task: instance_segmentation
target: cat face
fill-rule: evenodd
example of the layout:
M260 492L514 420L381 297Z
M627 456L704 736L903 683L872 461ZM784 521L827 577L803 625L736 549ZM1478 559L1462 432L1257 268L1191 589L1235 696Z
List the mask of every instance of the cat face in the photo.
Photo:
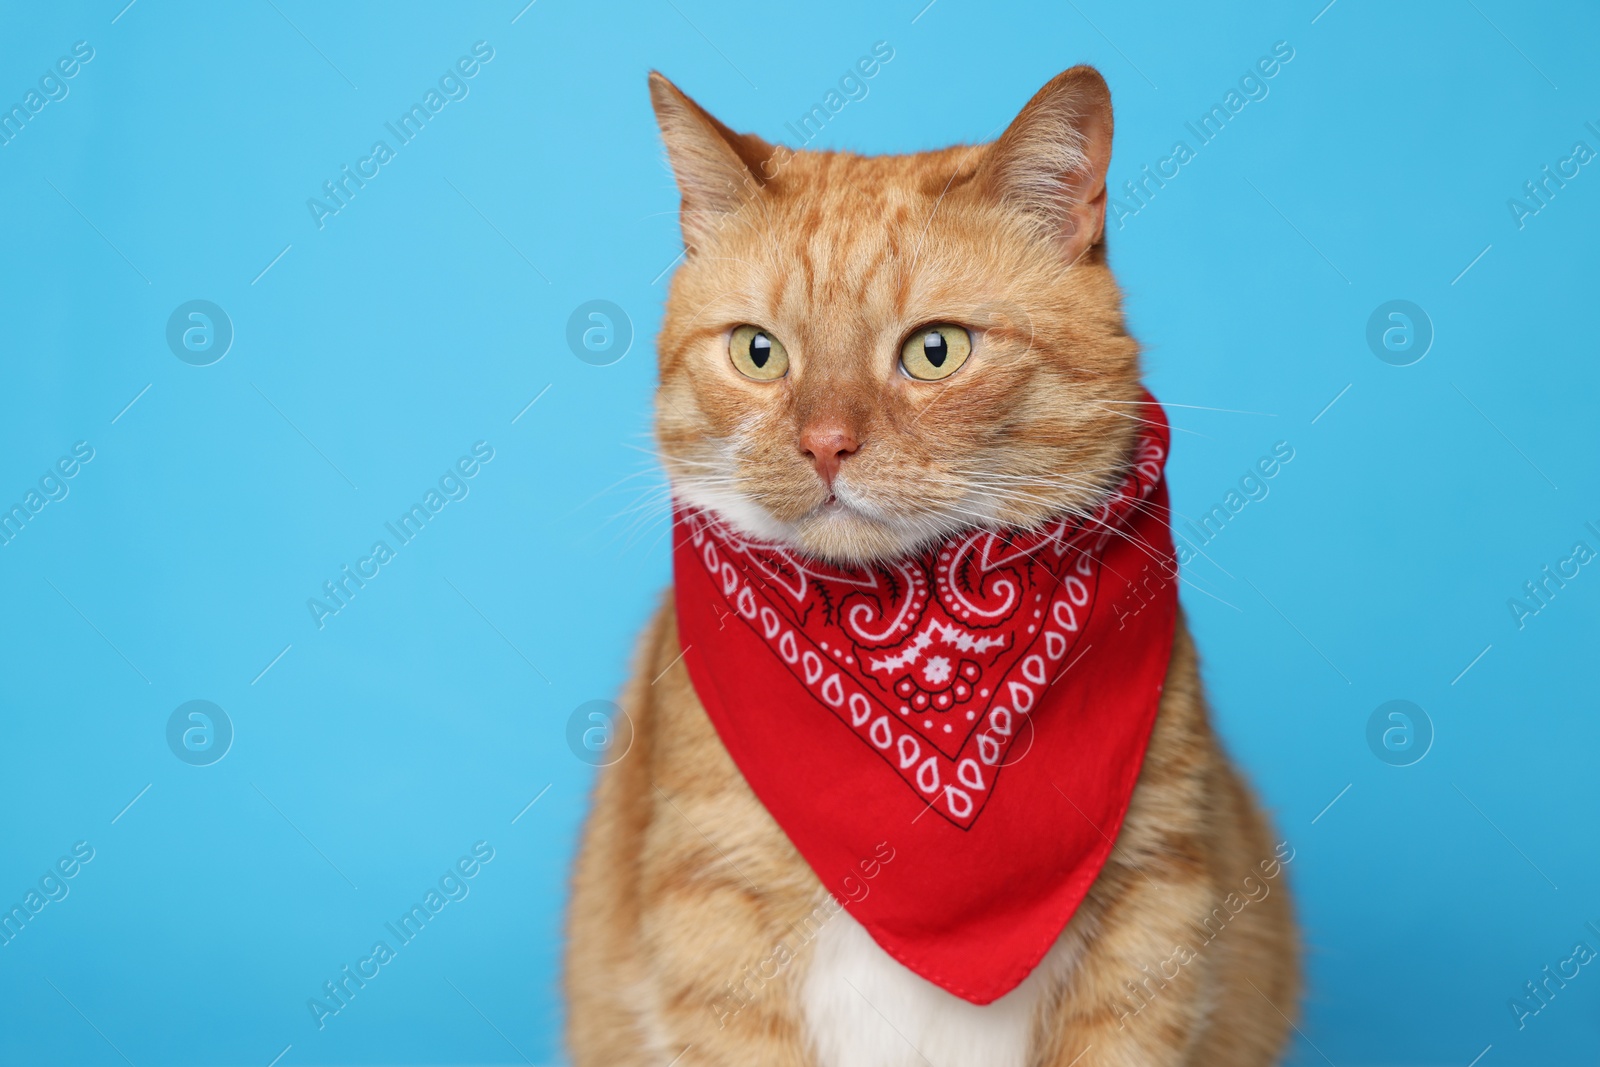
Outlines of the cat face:
M1105 175L1112 135L1109 95L1098 73L1080 66L1049 82L994 144L893 157L790 151L724 127L656 73L650 89L680 189L687 256L674 277L658 342L657 434L674 495L681 504L711 508L743 532L840 563L900 556L965 528L1030 527L1070 511L1088 511L1118 479L1141 419L1137 345L1123 330L1118 291L1104 258Z

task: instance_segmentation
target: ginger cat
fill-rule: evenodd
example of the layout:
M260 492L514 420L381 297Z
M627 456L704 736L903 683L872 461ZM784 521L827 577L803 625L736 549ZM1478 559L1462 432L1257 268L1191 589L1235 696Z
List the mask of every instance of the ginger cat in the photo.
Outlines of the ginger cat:
M996 142L895 157L792 151L728 129L657 73L649 88L681 194L686 258L673 279L660 334L657 434L676 501L712 511L732 527L828 561L887 561L969 528L1029 529L1061 514L1088 514L1126 467L1140 423L1139 347L1126 331L1103 240L1113 116L1107 86L1095 69L1077 66L1045 84ZM1298 958L1283 865L1290 861L1209 726L1194 649L1180 614L1163 692L1142 768L1112 853L1055 945L1020 986L981 1007L948 993L890 958L833 899L747 784L709 720L685 667L670 599L647 628L623 705L635 730L631 751L601 774L575 869L566 970L571 1057L578 1067L761 1065L796 1067L1266 1065L1280 1057L1296 1009ZM895 362L908 336L941 322L968 339L961 369L934 384Z

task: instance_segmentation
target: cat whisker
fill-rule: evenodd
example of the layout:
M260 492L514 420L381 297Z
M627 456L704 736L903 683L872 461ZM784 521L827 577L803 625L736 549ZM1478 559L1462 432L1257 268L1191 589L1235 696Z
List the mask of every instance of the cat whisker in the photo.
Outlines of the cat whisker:
M1096 403L1107 404L1141 405L1190 409L1226 413L1233 413L1255 415L1265 417L1278 417L1275 413L1271 413L1197 405L1185 404L1167 401L1145 400L1128 401L1112 400L1100 400Z
M1150 426L1159 426L1160 424L1151 420L1143 419L1124 412L1117 411L1113 409L1105 408L1106 413L1116 415ZM1187 433L1205 438L1209 440L1216 440L1209 435L1183 427L1178 426L1174 424L1169 427L1174 431Z
M695 459L690 457L674 455L669 456L665 453L625 443L623 447L645 454L664 461L670 460L675 463L693 466L700 466L722 468L723 464L716 461Z
M669 501L666 497L648 497L639 500L620 510L607 519L603 525L608 525L626 517L636 519L642 516L647 516L656 511L665 512Z
M565 514L562 518L570 518L601 497L620 488L626 483L648 475L657 475L662 473L661 468L656 466L650 466L626 475L609 485L595 492L578 504Z

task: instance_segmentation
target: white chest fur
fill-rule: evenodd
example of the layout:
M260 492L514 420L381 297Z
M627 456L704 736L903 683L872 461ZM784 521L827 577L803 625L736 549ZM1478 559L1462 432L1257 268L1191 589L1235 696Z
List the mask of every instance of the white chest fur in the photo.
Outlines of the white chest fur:
M1039 1000L1072 964L1077 942L1062 938L1023 984L989 1005L978 1006L958 998L918 976L885 953L847 912L839 911L819 930L801 993L807 1033L819 1067L965 1067L1024 1067L1028 1062Z

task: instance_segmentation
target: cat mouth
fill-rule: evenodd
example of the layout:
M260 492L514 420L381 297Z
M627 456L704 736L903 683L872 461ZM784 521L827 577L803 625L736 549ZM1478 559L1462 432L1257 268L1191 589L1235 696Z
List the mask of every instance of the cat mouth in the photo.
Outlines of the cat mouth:
M864 517L858 509L849 502L843 499L836 493L830 492L823 501L814 508L812 514L816 517L825 521L829 520L838 521L850 518L860 518Z
M852 529L861 523L876 525L879 517L872 514L871 509L862 507L847 489L841 492L838 487L828 492L824 499L813 507L808 516L810 521L824 524L830 527L841 525Z
M807 517L810 521L835 529L861 531L865 528L878 528L893 524L892 518L848 486L835 486L822 501L814 506Z
M839 520L848 518L867 520L874 518L869 507L863 507L864 502L859 495L846 486L836 484L831 486L824 499L814 507L812 514L827 519Z

